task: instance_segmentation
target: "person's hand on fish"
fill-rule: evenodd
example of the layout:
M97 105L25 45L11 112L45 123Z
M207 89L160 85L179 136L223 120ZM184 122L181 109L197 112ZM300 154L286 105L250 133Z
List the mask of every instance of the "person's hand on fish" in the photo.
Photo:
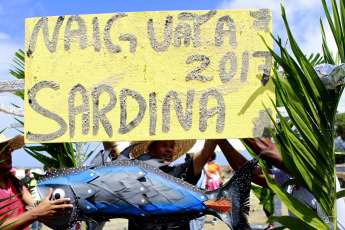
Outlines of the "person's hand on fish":
M33 214L31 215L37 215L37 219L38 221L42 221L48 218L57 217L61 217L71 212L71 210L73 207L73 205L68 203L70 200L70 198L64 198L52 200L50 200L50 199L52 195L53 191L50 187L50 190L47 195L39 204L39 205L32 210Z

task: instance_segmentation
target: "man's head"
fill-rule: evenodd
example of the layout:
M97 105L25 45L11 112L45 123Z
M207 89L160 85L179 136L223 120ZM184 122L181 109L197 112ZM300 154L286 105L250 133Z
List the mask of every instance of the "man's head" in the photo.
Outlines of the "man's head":
M12 169L12 152L15 150L20 148L24 146L24 136L20 135L13 137L15 138L8 139L2 134L0 134L0 174L4 175Z
M25 169L25 175L26 177L30 177L31 173L30 169Z
M132 149L130 154L132 158L136 159L137 158L144 154L154 154L167 161L171 162L176 160L180 157L187 153L194 145L196 142L196 140L166 140L162 141L160 140L158 141L133 141L129 144L131 145L135 145Z
M8 142L4 142L0 143L0 170L2 173L6 173L12 169L12 156L13 148L10 147Z
M148 147L149 153L154 154L158 156L168 162L172 162L173 157L175 152L175 141L171 140L167 140L163 141L155 141Z

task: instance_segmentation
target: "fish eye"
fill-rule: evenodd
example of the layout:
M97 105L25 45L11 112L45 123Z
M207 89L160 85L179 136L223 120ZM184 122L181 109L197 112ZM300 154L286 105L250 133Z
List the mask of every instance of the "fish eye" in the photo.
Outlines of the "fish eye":
M60 189L56 189L56 191L55 189L52 196L53 198L53 200L62 199L60 198L65 198L66 194L65 194L64 190Z

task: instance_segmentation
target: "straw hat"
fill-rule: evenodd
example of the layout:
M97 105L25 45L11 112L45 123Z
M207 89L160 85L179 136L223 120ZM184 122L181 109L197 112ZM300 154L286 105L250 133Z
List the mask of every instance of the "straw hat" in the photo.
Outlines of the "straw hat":
M13 147L13 150L16 150L21 148L25 145L24 140L24 136L22 135L18 135L10 139L8 139L2 134L0 134L0 144L3 143L7 142L12 149Z
M172 161L174 161L178 159L180 157L185 154L195 145L196 141L197 140L193 140L187 139L189 140L174 140L175 142L174 155L172 159ZM131 151L131 153L130 153L133 158L137 158L143 154L146 154L150 152L148 150L149 146L155 141L133 141L129 143L131 144L129 145L137 144Z

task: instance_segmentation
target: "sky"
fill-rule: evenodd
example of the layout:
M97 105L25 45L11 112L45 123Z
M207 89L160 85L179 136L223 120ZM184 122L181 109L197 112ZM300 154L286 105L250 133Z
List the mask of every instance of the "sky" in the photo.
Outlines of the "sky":
M190 0L186 1L176 0L172 1L152 0L148 1L142 0L128 0L124 1L112 0L96 0L98 1L80 0L39 1L31 0L0 0L0 80L14 80L15 78L9 74L9 70L13 64L12 60L16 51L20 49L24 50L25 30L25 18L35 17L69 15L94 14L126 12L188 10L210 10L233 9L257 9L268 8L272 9L273 34L281 37L283 41L286 41L285 29L281 17L280 3L285 7L286 13L290 27L295 38L304 53L308 55L312 53L321 53L321 37L319 21L320 16L326 26L327 25L323 11L321 0L285 0L281 1L271 0L263 0L259 1L249 0ZM18 150L13 155L13 162L14 166L28 167L31 166L41 166L38 162L22 150ZM14 104L23 107L22 100L8 93L2 93L0 96L0 103L5 104ZM12 115L0 113L0 131L12 123L16 123ZM22 129L17 130L12 128L8 128L3 132L8 138L18 134L24 130ZM345 112L345 97L344 94L338 108L338 112ZM243 145L237 140L231 140L236 149L243 149ZM198 150L202 147L203 141L198 141L193 150ZM120 148L124 148L129 143L120 143ZM331 49L336 51L334 43L331 43ZM330 35L330 29L326 27L326 34ZM328 37L328 42L332 38ZM277 51L277 47L273 48Z

